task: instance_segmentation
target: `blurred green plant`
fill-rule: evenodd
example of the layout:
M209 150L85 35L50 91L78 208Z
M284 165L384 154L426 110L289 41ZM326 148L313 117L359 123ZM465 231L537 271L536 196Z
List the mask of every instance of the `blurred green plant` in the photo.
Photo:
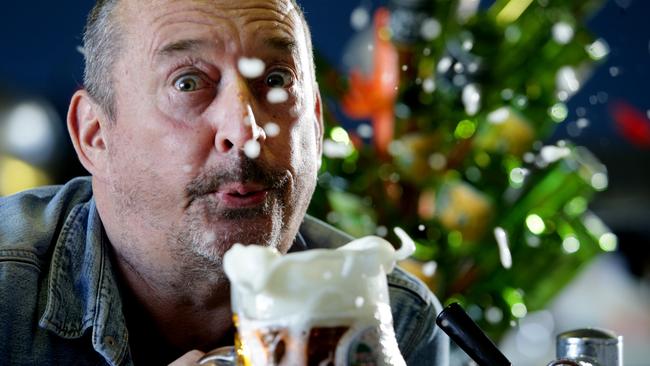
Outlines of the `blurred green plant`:
M578 90L593 68L608 54L607 43L590 35L583 22L600 5L600 1L567 2L558 0L498 0L488 8L477 8L477 1L455 0L394 1L375 14L368 56L372 58L373 70L353 71L347 76L333 69L321 58L317 58L318 77L326 104L341 105L348 115L366 120L345 129L327 108L323 167L310 212L356 236L379 234L397 242L388 229L399 225L412 235L418 246L412 259L401 264L424 280L444 302L459 301L495 340L528 311L541 310L576 274L581 267L600 252L616 250L616 238L587 207L594 194L607 188L607 170L585 149L564 140L548 146L543 141L568 118L566 101Z

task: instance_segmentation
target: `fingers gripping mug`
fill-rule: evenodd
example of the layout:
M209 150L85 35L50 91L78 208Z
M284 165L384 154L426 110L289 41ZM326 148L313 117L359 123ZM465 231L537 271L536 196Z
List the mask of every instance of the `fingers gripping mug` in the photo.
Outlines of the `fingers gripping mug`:
M282 255L270 248L254 245L235 245L224 256L224 269L231 282L232 307L237 333L234 347L225 347L210 352L200 360L199 365L277 366L326 366L371 365L382 366L405 365L395 337L388 293L386 274L392 271L397 260L408 257L414 251L414 244L402 230L396 230L403 243L399 251L395 251L391 244L378 237L363 237L335 250L318 249Z

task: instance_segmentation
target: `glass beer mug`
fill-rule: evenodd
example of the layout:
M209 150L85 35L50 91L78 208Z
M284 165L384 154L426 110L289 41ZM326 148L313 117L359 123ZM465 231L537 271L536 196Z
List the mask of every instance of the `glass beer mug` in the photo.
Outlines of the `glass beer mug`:
M231 282L232 310L237 332L234 347L224 347L208 353L199 361L200 365L270 366L346 366L351 365L406 366L398 347L394 332L386 276L394 268L396 261L408 257L414 251L414 244L403 231L395 229L402 241L402 247L397 251L386 241L377 237L363 237L335 250L319 249L282 255L270 248L254 245L245 246L237 244L224 255L224 269Z

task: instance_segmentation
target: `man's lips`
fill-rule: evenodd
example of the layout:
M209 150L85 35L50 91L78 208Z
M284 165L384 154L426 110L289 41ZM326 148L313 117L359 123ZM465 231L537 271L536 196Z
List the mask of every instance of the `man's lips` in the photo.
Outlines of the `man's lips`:
M269 189L263 185L252 183L229 183L221 186L215 194L221 203L230 208L242 208L253 207L259 205L265 201L268 195Z

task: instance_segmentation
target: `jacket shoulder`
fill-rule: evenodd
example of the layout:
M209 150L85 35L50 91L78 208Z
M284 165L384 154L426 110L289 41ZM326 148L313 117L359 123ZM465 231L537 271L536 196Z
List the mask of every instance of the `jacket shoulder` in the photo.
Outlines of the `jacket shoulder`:
M75 206L88 202L92 199L92 190L89 178L76 178L61 186L47 186L25 191L9 196L0 198L0 247L0 253L11 254L30 253L41 258L48 250L50 246L56 239L54 235L62 229L66 219Z
M413 300L418 302L424 306L434 305L436 307L437 301L432 293L426 285L422 281L398 266L387 276L389 289L393 288L398 289L402 292L409 295Z

